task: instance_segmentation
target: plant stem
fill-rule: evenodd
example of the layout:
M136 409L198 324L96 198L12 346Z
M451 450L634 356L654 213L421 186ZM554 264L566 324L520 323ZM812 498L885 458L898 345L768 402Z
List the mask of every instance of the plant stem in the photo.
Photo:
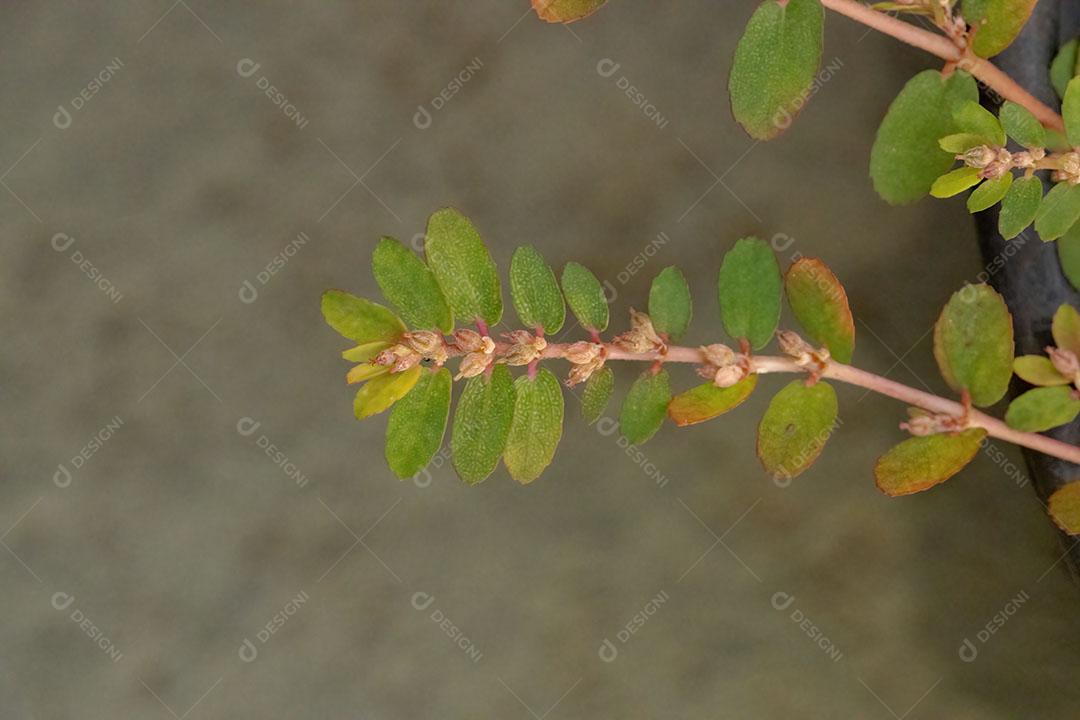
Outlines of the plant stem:
M969 73L1003 98L1021 105L1030 111L1043 125L1060 132L1065 131L1062 116L1036 98L1006 74L987 60L959 47L946 37L914 26L885 13L875 10L854 0L821 0L823 6L908 44L926 51Z
M963 419L967 411L968 426L983 428L991 436L1075 463L1080 465L1080 448L1037 433L1023 432L1010 427L1000 420L976 410L968 410L960 403L919 390L849 365L829 360L821 373L822 377L864 388L930 412ZM649 362L657 361L702 364L706 361L700 349L692 347L669 346L664 354L658 352L632 353L611 344L604 344L607 359ZM750 371L757 374L778 373L808 374L811 370L797 364L792 359L776 356L751 356ZM563 358L568 345L551 344L543 351L543 358Z

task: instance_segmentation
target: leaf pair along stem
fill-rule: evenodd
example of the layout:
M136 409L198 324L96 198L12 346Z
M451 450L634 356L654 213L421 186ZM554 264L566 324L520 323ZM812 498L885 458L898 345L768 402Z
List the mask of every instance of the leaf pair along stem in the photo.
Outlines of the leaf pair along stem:
M1064 132L1064 123L1061 115L1035 97L988 60L976 56L968 50L959 47L947 37L914 26L886 13L873 9L855 0L820 0L823 6L838 13L908 44L928 52L946 61L949 67L956 67L969 73L1004 98L1025 107L1045 126L1059 132Z
M864 388L930 412L966 419L968 428L984 428L990 436L1075 463L1080 465L1080 448L1037 433L1019 431L1008 426L1003 421L954 401L913 388L864 370L829 359L817 376ZM606 359L646 362L669 362L703 364L705 360L700 348L669 345L664 353L656 352L637 353L629 352L613 344L605 343ZM779 373L794 373L809 374L817 369L803 367L791 359L779 356L750 356L750 372L758 374ZM559 358L564 356L569 344L549 344L543 352L543 358Z

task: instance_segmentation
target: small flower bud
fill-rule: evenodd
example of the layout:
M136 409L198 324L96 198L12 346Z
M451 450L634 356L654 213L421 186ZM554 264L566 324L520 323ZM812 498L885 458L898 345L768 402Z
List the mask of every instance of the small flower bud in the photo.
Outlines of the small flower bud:
M441 334L429 331L415 331L417 332L406 333L403 338L405 344L424 358L432 360L438 365L442 365L448 358L445 345Z
M709 364L719 367L729 365L735 361L735 352L728 346L721 344L713 344L706 346L701 346L700 350Z
M596 343L582 341L571 344L566 350L564 356L572 365L566 384L571 387L587 380L595 372L603 366L606 358L603 346Z
M603 347L599 344L586 341L579 341L568 346L565 351L564 356L570 363L577 364L585 364L591 362L601 354Z
M778 344L781 352L794 358L799 362L808 361L810 356L814 351L813 347L794 332L785 330L778 333Z
M1051 361L1057 371L1066 378L1071 379L1075 379L1080 371L1080 362L1075 354L1071 351L1050 346L1045 349Z
M980 169L984 168L996 159L997 153L994 149L985 145L982 145L972 148L960 155L956 155L956 159L961 160L969 167Z
M503 336L512 342L502 361L512 366L526 365L540 357L547 346L545 339L523 330L516 330Z
M484 337L477 332L466 328L455 330L454 335L455 343L460 350L467 353L472 352L478 352L482 350Z
M1071 151L1061 156L1061 171L1067 175L1073 177L1080 176L1080 155L1075 151Z
M665 348L666 345L656 332L648 315L631 308L631 330L621 334L612 341L621 348L629 352L638 353L643 353Z
M402 372L418 364L421 359L421 355L411 348L403 344L397 344L381 352L374 358L372 362L379 365L391 366L391 373Z
M717 368L713 378L713 384L718 387L723 388L730 387L736 384L742 380L747 376L747 368L741 364L734 364Z
M459 366L459 371L454 379L459 380L463 378L470 378L478 375L484 372L490 364L492 357L490 353L477 352L467 354L463 357Z

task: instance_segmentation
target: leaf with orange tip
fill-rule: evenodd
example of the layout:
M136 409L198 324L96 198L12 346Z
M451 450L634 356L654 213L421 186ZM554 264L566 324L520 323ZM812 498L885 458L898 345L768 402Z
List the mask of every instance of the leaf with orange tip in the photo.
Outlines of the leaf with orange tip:
M1050 514L1055 523L1065 532L1072 535L1080 535L1080 482L1073 482L1056 490L1050 497L1048 506Z
M668 405L668 415L678 427L687 426L710 420L734 409L743 403L750 395L757 385L757 374L752 374L734 385L726 388L720 388L711 382L703 384L675 396Z
M894 497L920 492L943 482L964 468L976 456L987 431L981 428L972 428L957 434L938 434L910 438L895 446L879 459L874 470L877 487L885 494Z
M542 20L553 23L570 23L587 17L604 5L607 0L532 0L532 6Z
M842 285L825 263L815 258L801 258L790 266L784 280L789 303L796 317L813 341L827 347L832 357L842 363L850 363L855 343L855 328L846 293Z

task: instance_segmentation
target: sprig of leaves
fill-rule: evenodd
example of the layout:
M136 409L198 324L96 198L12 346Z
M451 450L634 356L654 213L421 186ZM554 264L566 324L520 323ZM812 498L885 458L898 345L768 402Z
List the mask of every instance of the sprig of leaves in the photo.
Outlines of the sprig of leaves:
M759 424L757 450L765 470L777 478L792 479L813 465L840 424L838 397L829 380L833 369L851 361L855 345L855 326L845 290L836 275L819 259L799 258L782 274L773 251L758 238L742 238L725 255L716 281L720 320L736 349L720 343L685 349L670 344L688 331L693 313L690 289L683 274L674 266L663 269L652 282L647 313L632 311L631 329L606 342L600 337L610 318L600 283L585 266L567 263L560 279L536 249L526 245L515 252L510 267L511 298L520 320L529 328L491 337L488 323L502 315L501 285L491 256L471 221L454 209L433 213L425 240L425 261L396 241L385 237L375 248L371 262L378 283L402 317L381 304L337 290L325 292L321 309L328 324L356 345L341 353L353 366L346 381L359 385L353 405L359 420L392 409L386 433L386 458L391 469L402 479L419 473L440 450L449 424L452 465L465 483L476 484L490 476L502 461L513 478L524 485L536 480L554 459L566 419L562 386L542 360L561 358L572 364L567 386L585 381L581 399L583 420L591 424L603 415L614 390L614 375L605 364L608 359L636 359L650 363L627 391L618 417L622 435L635 446L651 439L669 419L678 427L703 423L735 410L757 389L761 364L782 361L752 354L776 337L788 370L807 374L776 392ZM966 404L985 407L1001 400L1013 375L1038 386L1014 400L1005 417L1010 426L1023 431L1044 430L1070 421L1080 413L1080 313L1065 305L1053 319L1055 344L1045 356L1013 357L1012 320L1000 296L987 285L969 285L951 297L934 327L934 353L944 379ZM915 409L905 426L914 436L884 454L874 470L878 487L889 496L925 490L954 475L972 460L986 432L965 415L937 414ZM545 336L561 329L567 303L589 339L562 345L548 345ZM707 382L676 392L668 368L674 361L694 363ZM776 332L783 296L810 342L789 331ZM445 363L461 357L458 377L466 379L450 424L453 378ZM451 315L475 320L477 329L453 328ZM526 368L515 380L511 368Z

